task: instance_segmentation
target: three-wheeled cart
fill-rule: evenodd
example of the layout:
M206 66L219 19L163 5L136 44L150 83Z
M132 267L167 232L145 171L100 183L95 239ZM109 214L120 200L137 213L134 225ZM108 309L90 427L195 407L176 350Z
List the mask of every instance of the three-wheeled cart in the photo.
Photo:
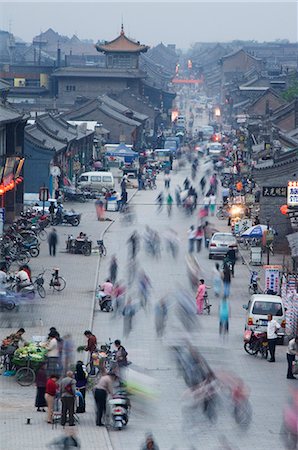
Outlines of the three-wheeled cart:
M78 238L76 239L69 237L68 236L68 240L66 242L66 249L68 253L77 254L82 254L85 256L89 256L91 255L92 247L92 241L91 241L87 239L82 239Z

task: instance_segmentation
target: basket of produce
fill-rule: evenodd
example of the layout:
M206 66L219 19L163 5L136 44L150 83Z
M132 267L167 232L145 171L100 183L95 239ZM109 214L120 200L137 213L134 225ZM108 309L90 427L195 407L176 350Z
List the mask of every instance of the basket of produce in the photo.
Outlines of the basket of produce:
M41 347L35 343L29 343L29 344L17 349L14 353L13 359L13 363L18 367L27 366L30 360L30 367L34 368L38 368L38 366L46 360L47 349Z

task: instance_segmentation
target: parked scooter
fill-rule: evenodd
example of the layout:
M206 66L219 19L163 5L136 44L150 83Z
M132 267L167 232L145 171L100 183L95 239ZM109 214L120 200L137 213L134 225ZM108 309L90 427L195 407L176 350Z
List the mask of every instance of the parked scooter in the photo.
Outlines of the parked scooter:
M247 329L244 333L244 348L247 353L256 357L259 352L261 354L262 358L267 359L268 355L268 344L267 335L264 331L259 333L254 331L248 330Z
M115 429L122 430L128 423L131 406L130 401L125 390L118 390L109 401L111 416L112 425Z
M81 218L81 214L76 213L73 211L66 212L66 211L59 214L57 215L53 218L52 225L68 224L74 226L78 226L80 223Z

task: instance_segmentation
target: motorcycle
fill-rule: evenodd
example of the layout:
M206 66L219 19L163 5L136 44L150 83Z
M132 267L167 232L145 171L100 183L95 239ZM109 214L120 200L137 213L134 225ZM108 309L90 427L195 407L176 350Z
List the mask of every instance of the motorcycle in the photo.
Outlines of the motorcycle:
M111 414L112 425L115 429L122 430L128 423L131 406L130 401L125 390L118 390L109 401L109 403Z
M81 218L81 214L80 214L73 211L66 212L66 211L61 214L62 215L57 215L53 218L52 223L53 225L68 224L74 226L78 226L80 223Z
M112 297L109 295L103 295L103 294L99 285L99 288L96 293L96 298L98 299L99 305L101 311L109 312L113 311L112 302Z
M267 359L268 355L268 344L267 335L264 331L259 333L254 331L248 330L247 329L244 333L244 348L247 353L256 357L258 353L260 353L262 358Z

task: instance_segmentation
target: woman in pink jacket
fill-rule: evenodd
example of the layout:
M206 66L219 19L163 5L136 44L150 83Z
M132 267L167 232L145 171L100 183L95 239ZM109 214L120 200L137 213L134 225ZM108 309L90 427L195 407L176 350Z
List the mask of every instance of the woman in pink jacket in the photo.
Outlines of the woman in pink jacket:
M196 296L197 312L199 314L203 314L204 298L204 296L206 292L206 286L204 280L205 279L200 279L200 284L199 284Z

